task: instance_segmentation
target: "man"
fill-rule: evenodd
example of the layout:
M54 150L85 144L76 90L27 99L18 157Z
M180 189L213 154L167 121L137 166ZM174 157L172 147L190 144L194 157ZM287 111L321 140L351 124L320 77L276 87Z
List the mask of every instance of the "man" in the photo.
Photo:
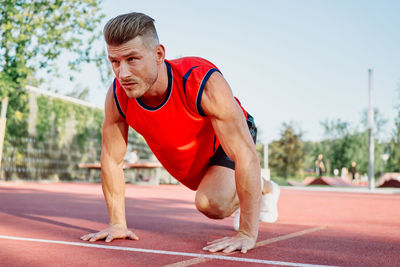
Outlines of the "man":
M257 238L259 217L265 221L275 221L278 215L277 210L270 207L276 205L279 188L270 182L261 185L259 160L254 145L256 130L252 117L248 115L233 96L230 87L219 71L212 63L200 58L183 58L169 61L165 59L165 48L159 42L152 18L140 13L130 13L111 19L104 28L104 34L107 45L109 59L116 77L108 92L106 99L101 161L102 171L102 185L110 220L110 227L100 232L86 235L80 238L93 242L102 238L109 242L117 238L138 239L137 235L127 229L124 198L125 182L122 168L123 160L126 150L128 127L132 127L145 138L150 148L168 172L185 185L196 192L195 203L198 210L210 218L221 219L230 216L240 205L241 213L237 212L234 226L238 231L236 235L212 242L203 249L211 252L222 251L227 253L238 249L244 253L254 247ZM270 198L260 215L260 202L262 193Z
M320 177L321 179L325 170L325 168L324 164L322 160L323 159L323 155L321 154L319 154L317 160L315 161L316 169L319 179Z
M349 169L350 174L351 172L352 177L352 181L355 182L356 178L357 169L356 167L356 163L354 160L351 164L350 168Z

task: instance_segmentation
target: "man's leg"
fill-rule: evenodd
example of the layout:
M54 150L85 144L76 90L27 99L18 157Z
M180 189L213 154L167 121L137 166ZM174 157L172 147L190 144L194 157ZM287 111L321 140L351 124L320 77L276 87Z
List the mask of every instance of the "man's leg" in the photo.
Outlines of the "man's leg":
M210 166L200 184L196 193L195 202L197 209L208 217L214 219L222 219L229 216L239 208L239 201L236 191L234 170L221 166ZM273 192L273 186L271 181L264 180L262 191L262 195L266 195Z
M196 193L195 202L197 209L208 217L214 219L222 219L231 215L239 206L239 200L236 192L235 177L234 170L221 166L210 166L200 184Z

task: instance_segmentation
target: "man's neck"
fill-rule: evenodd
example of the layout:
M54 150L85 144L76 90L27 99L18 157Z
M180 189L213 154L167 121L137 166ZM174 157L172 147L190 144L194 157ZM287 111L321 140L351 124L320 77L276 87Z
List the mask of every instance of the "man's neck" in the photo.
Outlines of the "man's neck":
M156 81L151 88L146 94L141 97L141 100L147 105L152 107L156 107L160 105L164 100L166 96L168 89L168 77L167 68L165 63L159 65L158 76Z

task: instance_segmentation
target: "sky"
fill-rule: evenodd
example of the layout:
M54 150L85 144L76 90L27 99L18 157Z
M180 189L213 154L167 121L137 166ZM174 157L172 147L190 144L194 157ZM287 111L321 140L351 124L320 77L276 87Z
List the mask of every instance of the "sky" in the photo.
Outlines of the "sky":
M293 122L303 133L303 140L318 141L325 138L321 121L339 119L350 122L359 127L363 110L368 109L368 69L373 69L374 105L388 121L381 134L382 138L388 138L394 126L394 118L397 113L394 105L400 104L400 1L336 0L284 0L214 1L179 1L175 0L163 1L144 0L138 1L104 0L102 7L106 16L101 27L110 19L118 15L132 11L145 13L155 19L160 41L165 47L167 60L184 56L198 56L210 60L219 68L246 110L253 116L260 131L259 140L264 143L279 139L283 123ZM90 102L103 107L106 89L100 81L97 67L85 66L74 82L91 88ZM74 86L66 81L58 84L61 92L69 90ZM100 50L106 45L102 41L95 45Z

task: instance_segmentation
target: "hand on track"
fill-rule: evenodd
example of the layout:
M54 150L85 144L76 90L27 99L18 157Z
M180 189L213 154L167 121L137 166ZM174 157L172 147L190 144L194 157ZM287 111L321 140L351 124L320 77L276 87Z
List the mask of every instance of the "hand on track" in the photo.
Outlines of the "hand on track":
M208 242L208 246L207 246L202 249L210 252L214 252L221 251L225 253L229 253L238 250L243 253L245 253L249 250L255 247L256 239L253 238L245 235L239 232L236 236L232 237L226 237L210 242Z
M82 240L92 242L105 239L105 242L110 242L115 239L123 239L125 238L133 240L139 240L135 233L134 233L129 230L124 226L120 225L113 225L108 228L96 233L90 233L79 238Z

